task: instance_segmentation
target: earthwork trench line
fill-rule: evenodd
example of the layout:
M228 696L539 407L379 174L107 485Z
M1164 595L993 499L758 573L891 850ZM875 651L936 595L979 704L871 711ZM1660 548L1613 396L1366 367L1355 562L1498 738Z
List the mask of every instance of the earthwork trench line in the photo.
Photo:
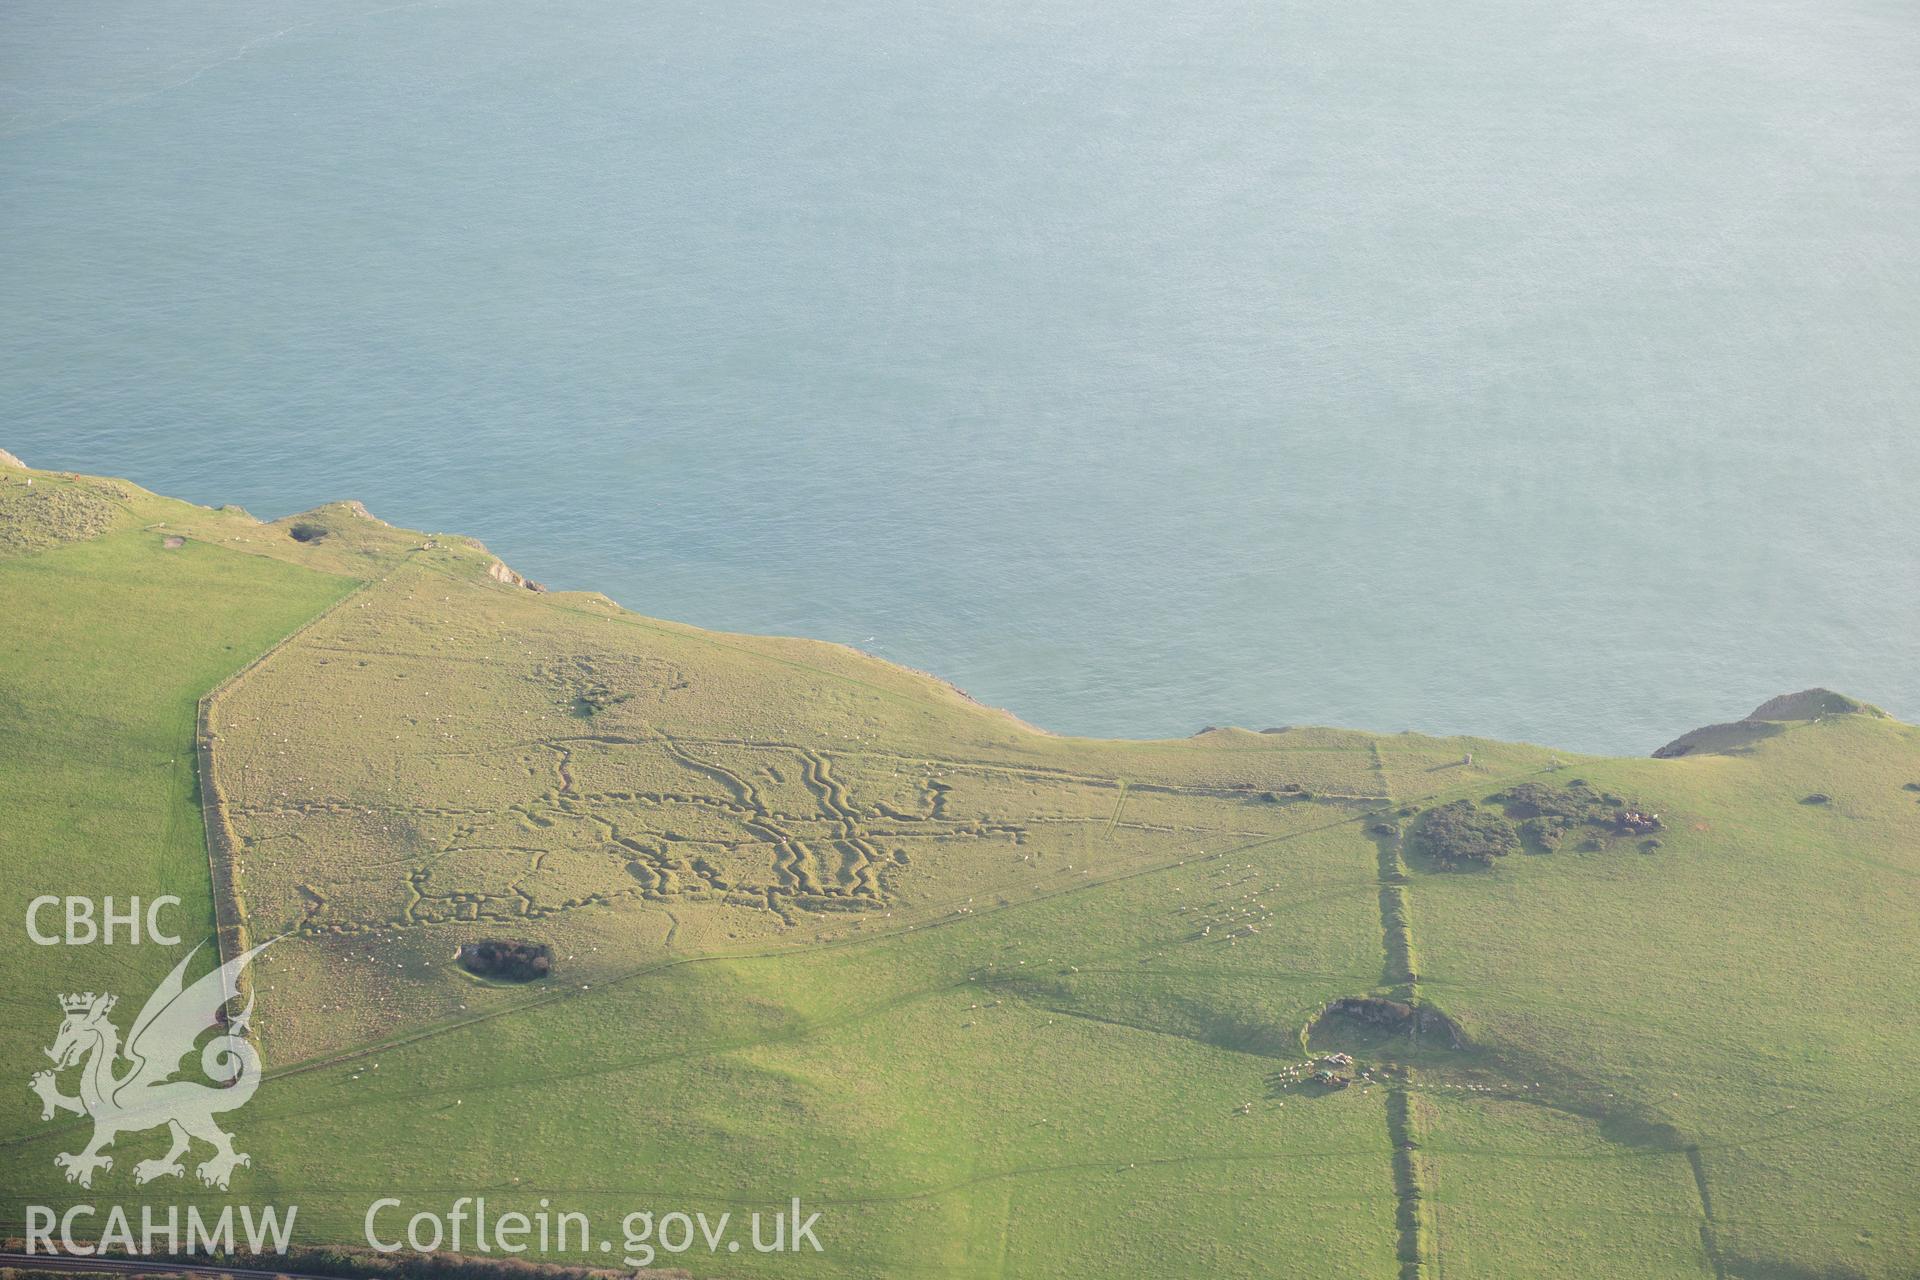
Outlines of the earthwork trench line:
M212 712L223 696L253 671L350 602L372 588L389 580L400 569L412 563L414 553L409 552L398 567L377 579L366 580L342 598L294 630L214 688L200 702L199 752L203 783L203 813L207 826L210 873L213 879L217 924L220 928L221 955L237 954L245 938L245 924L230 870L236 844L226 817L226 807L213 771L214 738ZM1378 815L1373 812L1350 814L1312 828L1259 839L1234 848L1188 858L1184 856L1081 881L1000 906L964 913L953 910L957 902L929 904L931 911L939 912L944 904L948 913L883 934L844 938L821 945L834 946L856 945L898 934L954 924L981 914L991 914L1017 906L1048 900L1053 897L1160 872L1190 861L1209 861L1322 831ZM558 991L463 1019L451 1020L412 1032L289 1066L269 1075L277 1076L312 1069L432 1037L494 1018L529 1010L559 999L576 997L575 991ZM650 964L614 977L601 986L627 981L680 964L713 959L736 958L777 954L793 949L791 945L750 952L744 957L720 950L707 955L678 957ZM817 674L837 676L901 701L909 701L865 681L748 650L742 650L762 659L784 665L814 670ZM648 627L624 613L620 619L645 630L666 631L659 627ZM435 566L423 563L422 571L450 576ZM585 610L559 606L588 616L605 617ZM1434 797L1445 793L1446 788L1434 792ZM1125 781L1113 780L1123 787L1123 800ZM740 648L723 644L719 647Z
M246 923L233 872L239 846L227 816L228 807L213 765L216 740L214 712L223 697L274 656L375 586L393 576L391 571L379 578L363 580L334 603L307 620L222 681L197 702L196 754L200 775L200 796L206 839L216 927L216 946L222 963L246 949ZM250 983L250 974L239 975L243 991ZM402 566L415 554L409 550Z
M895 930L864 936L850 936L812 945L812 950L833 949L886 942L911 933L954 925L982 915L994 914L1055 899L1066 895L1158 874L1189 863L1208 863L1328 830L1379 815L1377 811L1345 815L1317 826L1268 837L1211 853L1168 859L1158 863L1122 869L1108 875L1043 891L1031 897L968 914L950 910L953 904L930 904L933 911L947 905L949 913ZM531 1011L560 1000L584 998L582 992L566 989L541 993L518 1003L442 1022L269 1070L265 1078L276 1079L302 1074L431 1039L499 1018ZM793 944L667 957L595 984L597 990L682 966L714 961L776 957L800 950ZM0 1142L0 1148L18 1146L44 1133ZM807 1034L804 1026L776 1034L776 1040ZM1443 788L1423 798L1430 801L1446 794L1449 789ZM870 1016L876 1009L855 1011L850 1017ZM908 993L903 1000L925 993ZM1537 770L1512 776L1527 776Z
M964 903L964 898L928 904L929 918L884 932L840 937L831 941L735 949L663 958L594 984L595 992L681 966L715 961L765 958L807 949L819 950L875 944L933 928L942 928L1096 888L1158 874L1186 864L1210 862L1316 834L1379 815L1377 810L1356 814L1347 814L1316 826L1267 837L1211 853L1187 855L1117 870L1102 877L1081 879L1015 901L965 912L954 909ZM591 998L590 992L564 989L540 993L513 1004L475 1013L269 1070L268 1079L313 1071L440 1036L495 1019L527 1012L561 1000ZM1526 770L1505 779L1481 780L1476 786L1533 776L1539 770ZM1443 788L1423 798L1432 801L1456 788Z

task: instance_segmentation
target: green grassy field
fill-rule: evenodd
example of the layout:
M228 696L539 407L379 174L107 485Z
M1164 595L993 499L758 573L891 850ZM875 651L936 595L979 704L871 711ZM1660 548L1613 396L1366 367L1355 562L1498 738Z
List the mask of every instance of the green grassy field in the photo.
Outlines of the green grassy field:
M0 635L0 811L8 815L0 955L11 978L5 994L7 1040L23 1072L58 1024L57 991L150 989L174 962L157 947L37 947L24 928L28 901L41 894L153 898L168 893L183 899L169 923L194 939L206 936L212 907L194 757L194 706L203 693L344 593L349 583L296 566L195 541L168 549L161 534L140 533L140 526L195 509L108 482L72 483L41 474L30 494L15 471L0 473ZM37 1126L37 1106L6 1110L0 1131L16 1135ZM83 513L77 522L50 518L61 511ZM57 928L58 911L45 915L43 927Z
M1217 730L1172 742L1054 738L924 677L834 645L712 633L626 613L597 595L532 591L471 540L390 529L345 503L268 525L95 480L0 470L0 706L11 912L37 893L180 893L203 936L217 913L239 936L283 938L255 966L256 1028L270 1077L232 1126L253 1158L226 1195L126 1174L159 1136L128 1134L86 1198L117 1203L298 1203L302 1238L358 1242L365 1206L381 1195L433 1210L480 1193L499 1211L551 1201L614 1228L628 1210L819 1209L824 1253L660 1257L703 1276L1037 1276L1201 1275L1899 1277L1920 1274L1918 1016L1907 996L1919 951L1920 731L1864 709L1783 707L1669 760L1596 760L1531 746L1326 729ZM4 1216L76 1198L51 1161L85 1136L79 1121L45 1125L24 1083L58 1022L57 992L110 989L136 1001L178 956L164 949L39 948L8 932L5 1040L22 1088L0 1127ZM550 945L554 974L524 986L479 980L452 961L457 946L492 937ZM1305 1064L1339 1050L1356 1058L1350 1087L1314 1085ZM207 698L206 778L196 787L195 709ZM1513 850L1480 867L1460 830Z

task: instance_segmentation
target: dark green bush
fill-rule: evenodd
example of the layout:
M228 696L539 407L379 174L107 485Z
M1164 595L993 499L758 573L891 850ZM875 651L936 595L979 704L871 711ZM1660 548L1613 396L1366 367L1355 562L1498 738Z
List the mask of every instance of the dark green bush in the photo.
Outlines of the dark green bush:
M1481 809L1470 800L1463 799L1433 808L1423 815L1416 829L1416 849L1447 866L1458 867L1469 865L1490 866L1495 859L1513 853L1521 847L1519 833L1513 823L1497 811Z
M551 972L553 955L551 947L544 943L502 939L489 939L460 946L456 960L465 969L480 976L523 982L543 978Z
M1529 819L1520 826L1523 837L1545 852L1552 852L1560 846L1569 827L1563 818L1542 816Z

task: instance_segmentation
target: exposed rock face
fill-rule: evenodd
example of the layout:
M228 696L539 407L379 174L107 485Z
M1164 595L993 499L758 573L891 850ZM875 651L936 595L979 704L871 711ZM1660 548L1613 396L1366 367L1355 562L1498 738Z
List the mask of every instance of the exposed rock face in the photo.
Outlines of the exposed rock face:
M0 466L4 466L22 469L28 469L25 463L16 456L5 450L0 448Z
M502 561L495 559L489 567L488 575L495 580L509 585L522 587L535 592L545 592L549 589L542 583L526 578L510 568Z

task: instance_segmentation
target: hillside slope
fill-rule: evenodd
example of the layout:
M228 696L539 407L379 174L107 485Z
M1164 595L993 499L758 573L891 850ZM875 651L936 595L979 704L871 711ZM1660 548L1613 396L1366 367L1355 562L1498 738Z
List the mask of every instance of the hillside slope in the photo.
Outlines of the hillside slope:
M544 1195L612 1221L632 1207L739 1209L801 1198L824 1213L825 1255L678 1257L697 1274L1149 1276L1177 1255L1195 1274L1910 1276L1920 1255L1911 1069L1920 1026L1904 988L1919 955L1920 733L1839 695L1796 694L1667 760L1598 760L1513 744L1310 728L1131 743L1056 738L971 702L943 683L831 644L712 633L629 614L599 596L535 590L469 539L392 529L347 503L266 524L100 480L0 469L0 706L9 718L12 895L178 885L238 936L285 938L259 965L256 1021L273 1077L237 1123L255 1155L233 1195L300 1202L303 1234L353 1240L374 1194L436 1202L482 1192L501 1210ZM6 1126L8 1203L68 1196L50 1160L73 1136L22 1108ZM545 946L552 975L524 985L474 977L455 949L491 939ZM139 995L172 955L75 951L95 987ZM21 1079L51 1032L52 1000L21 999L3 1015ZM12 939L5 959L28 993L82 984L41 950ZM91 1194L173 1204L192 1188L135 1185L117 1168ZM1352 1087L1314 1085L1309 1059L1346 1050ZM212 832L215 896L195 823ZM190 788L197 715L202 788Z

